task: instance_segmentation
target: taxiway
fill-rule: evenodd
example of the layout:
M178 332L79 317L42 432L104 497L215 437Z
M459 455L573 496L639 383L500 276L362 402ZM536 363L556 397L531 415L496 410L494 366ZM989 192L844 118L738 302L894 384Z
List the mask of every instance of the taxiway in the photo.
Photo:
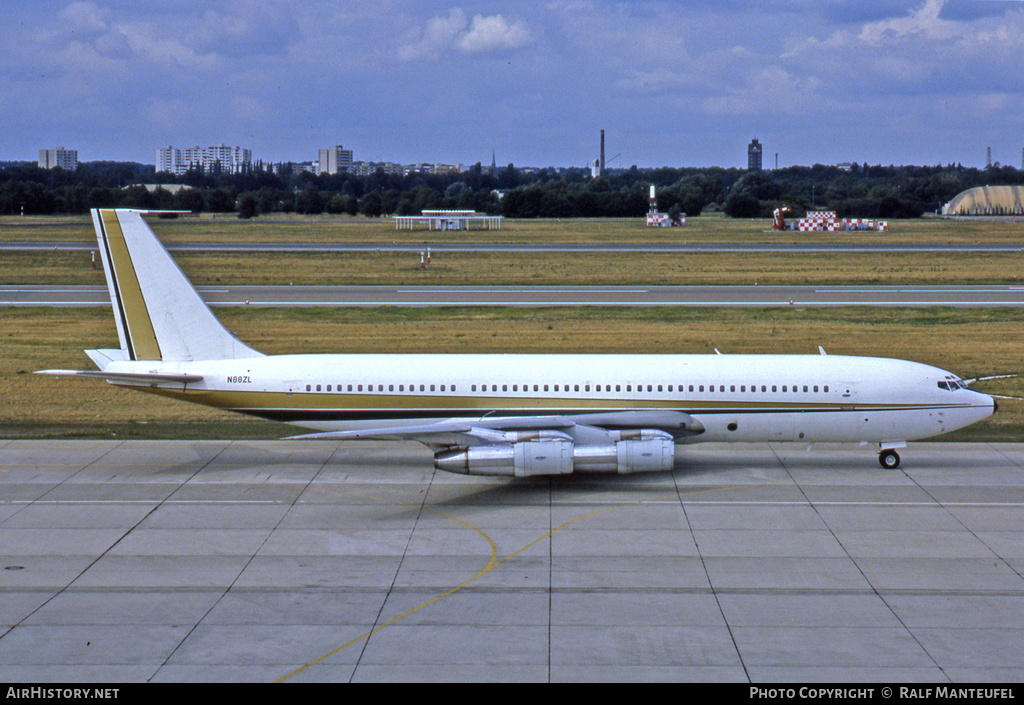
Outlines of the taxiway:
M44 441L0 441L0 680L11 682L268 681L459 681L1020 681L1024 659L1024 444L914 444L905 451L903 470L881 470L867 447L682 446L674 473L525 480L465 477L433 472L429 450L407 443Z

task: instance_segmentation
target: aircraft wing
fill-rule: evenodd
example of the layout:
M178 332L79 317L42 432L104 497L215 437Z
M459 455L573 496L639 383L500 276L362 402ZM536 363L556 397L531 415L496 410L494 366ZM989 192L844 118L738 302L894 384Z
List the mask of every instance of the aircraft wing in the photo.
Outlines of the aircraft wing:
M570 434L591 431L598 432L652 429L666 432L675 437L694 435L703 432L704 426L684 411L622 411L572 415L501 417L482 417L474 419L455 419L420 425L404 425L315 433L291 437L295 439L341 440L416 440L430 446L479 445L509 443L541 437L553 437L570 438Z

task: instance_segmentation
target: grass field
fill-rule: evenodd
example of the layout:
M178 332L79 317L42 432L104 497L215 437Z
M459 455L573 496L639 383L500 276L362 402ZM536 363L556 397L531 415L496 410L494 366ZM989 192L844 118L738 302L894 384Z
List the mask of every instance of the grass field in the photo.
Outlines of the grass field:
M721 254L567 253L432 253L430 266L421 270L419 253L376 252L303 254L287 253L178 253L175 258L196 286L257 284L262 285L598 285L858 285L995 284L1024 283L1024 251L1011 253L980 253L969 255L936 252L879 254L840 253L830 254L725 253ZM103 285L103 270L95 268L89 252L0 252L0 284L49 285Z
M937 365L966 377L1023 372L1024 315L1016 309L891 308L785 309L599 308L509 309L431 309L217 309L226 326L262 352L637 352L814 353L821 344L829 353L900 357ZM375 253L357 256L285 255L258 259L199 254L181 257L181 265L198 284L251 282L276 283L561 283L834 283L1006 283L1022 270L1020 257L923 255L886 259L700 255L678 258L644 255L609 258L539 255L535 257L445 256L424 272L401 256ZM0 437L86 437L205 438L278 437L296 432L291 428L80 380L57 379L31 374L34 370L57 367L89 368L82 349L118 346L109 308L69 309L6 308L0 316ZM102 274L92 269L87 254L50 253L0 256L0 283L103 283ZM1024 402L1002 399L999 415L953 436L962 439L1020 440L1024 431ZM278 230L273 223L215 219L217 237ZM49 227L45 221L32 227L43 241L63 239L81 226L63 218ZM978 383L984 391L1024 396L1024 381L1013 378ZM939 220L912 224L930 229L927 237L952 239L960 225ZM734 222L716 217L722 229L714 236L729 239ZM570 224L574 230L586 231L587 222ZM166 222L153 224L162 238ZM1011 224L1022 240L1023 226Z
M889 230L882 232L800 233L771 231L771 219L732 219L718 212L687 219L686 226L679 228L647 228L643 219L570 219L505 220L500 230L449 232L396 230L393 219L338 216L306 216L282 214L243 221L231 214L204 214L173 219L151 219L162 239L168 242L439 242L455 240L462 242L542 242L591 243L614 242L731 242L746 243L817 242L1017 242L1024 238L1024 219L979 220L963 219L955 220L932 217L889 222ZM0 242L23 241L93 241L90 216L60 217L0 216Z

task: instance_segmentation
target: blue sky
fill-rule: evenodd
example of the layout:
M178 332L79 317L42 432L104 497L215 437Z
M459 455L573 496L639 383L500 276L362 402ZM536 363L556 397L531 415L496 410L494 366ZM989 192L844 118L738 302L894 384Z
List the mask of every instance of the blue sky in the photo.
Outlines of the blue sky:
M1024 140L1024 7L1018 0L937 0L858 2L839 0L722 0L718 2L562 0L548 2L427 0L167 0L147 3L124 0L11 0L3 3L0 39L0 160L35 159L41 147L77 148L81 160L115 159L152 163L159 145L241 144L265 161L314 160L317 148L342 143L359 160L489 164L493 149L499 164L583 166L598 155L600 129L606 129L607 156L615 166L746 166L746 144L755 137L764 145L765 166L820 163L945 164L984 166L989 145L994 160L1020 167Z

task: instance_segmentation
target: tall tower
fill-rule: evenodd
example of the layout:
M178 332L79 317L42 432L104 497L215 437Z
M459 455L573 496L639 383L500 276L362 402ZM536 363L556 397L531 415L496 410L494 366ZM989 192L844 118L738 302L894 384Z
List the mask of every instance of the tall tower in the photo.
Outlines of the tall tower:
M603 128L600 133L600 156L599 175L603 176L605 173L605 131Z
M753 139L748 146L748 170L759 171L762 169L762 146L757 139Z

